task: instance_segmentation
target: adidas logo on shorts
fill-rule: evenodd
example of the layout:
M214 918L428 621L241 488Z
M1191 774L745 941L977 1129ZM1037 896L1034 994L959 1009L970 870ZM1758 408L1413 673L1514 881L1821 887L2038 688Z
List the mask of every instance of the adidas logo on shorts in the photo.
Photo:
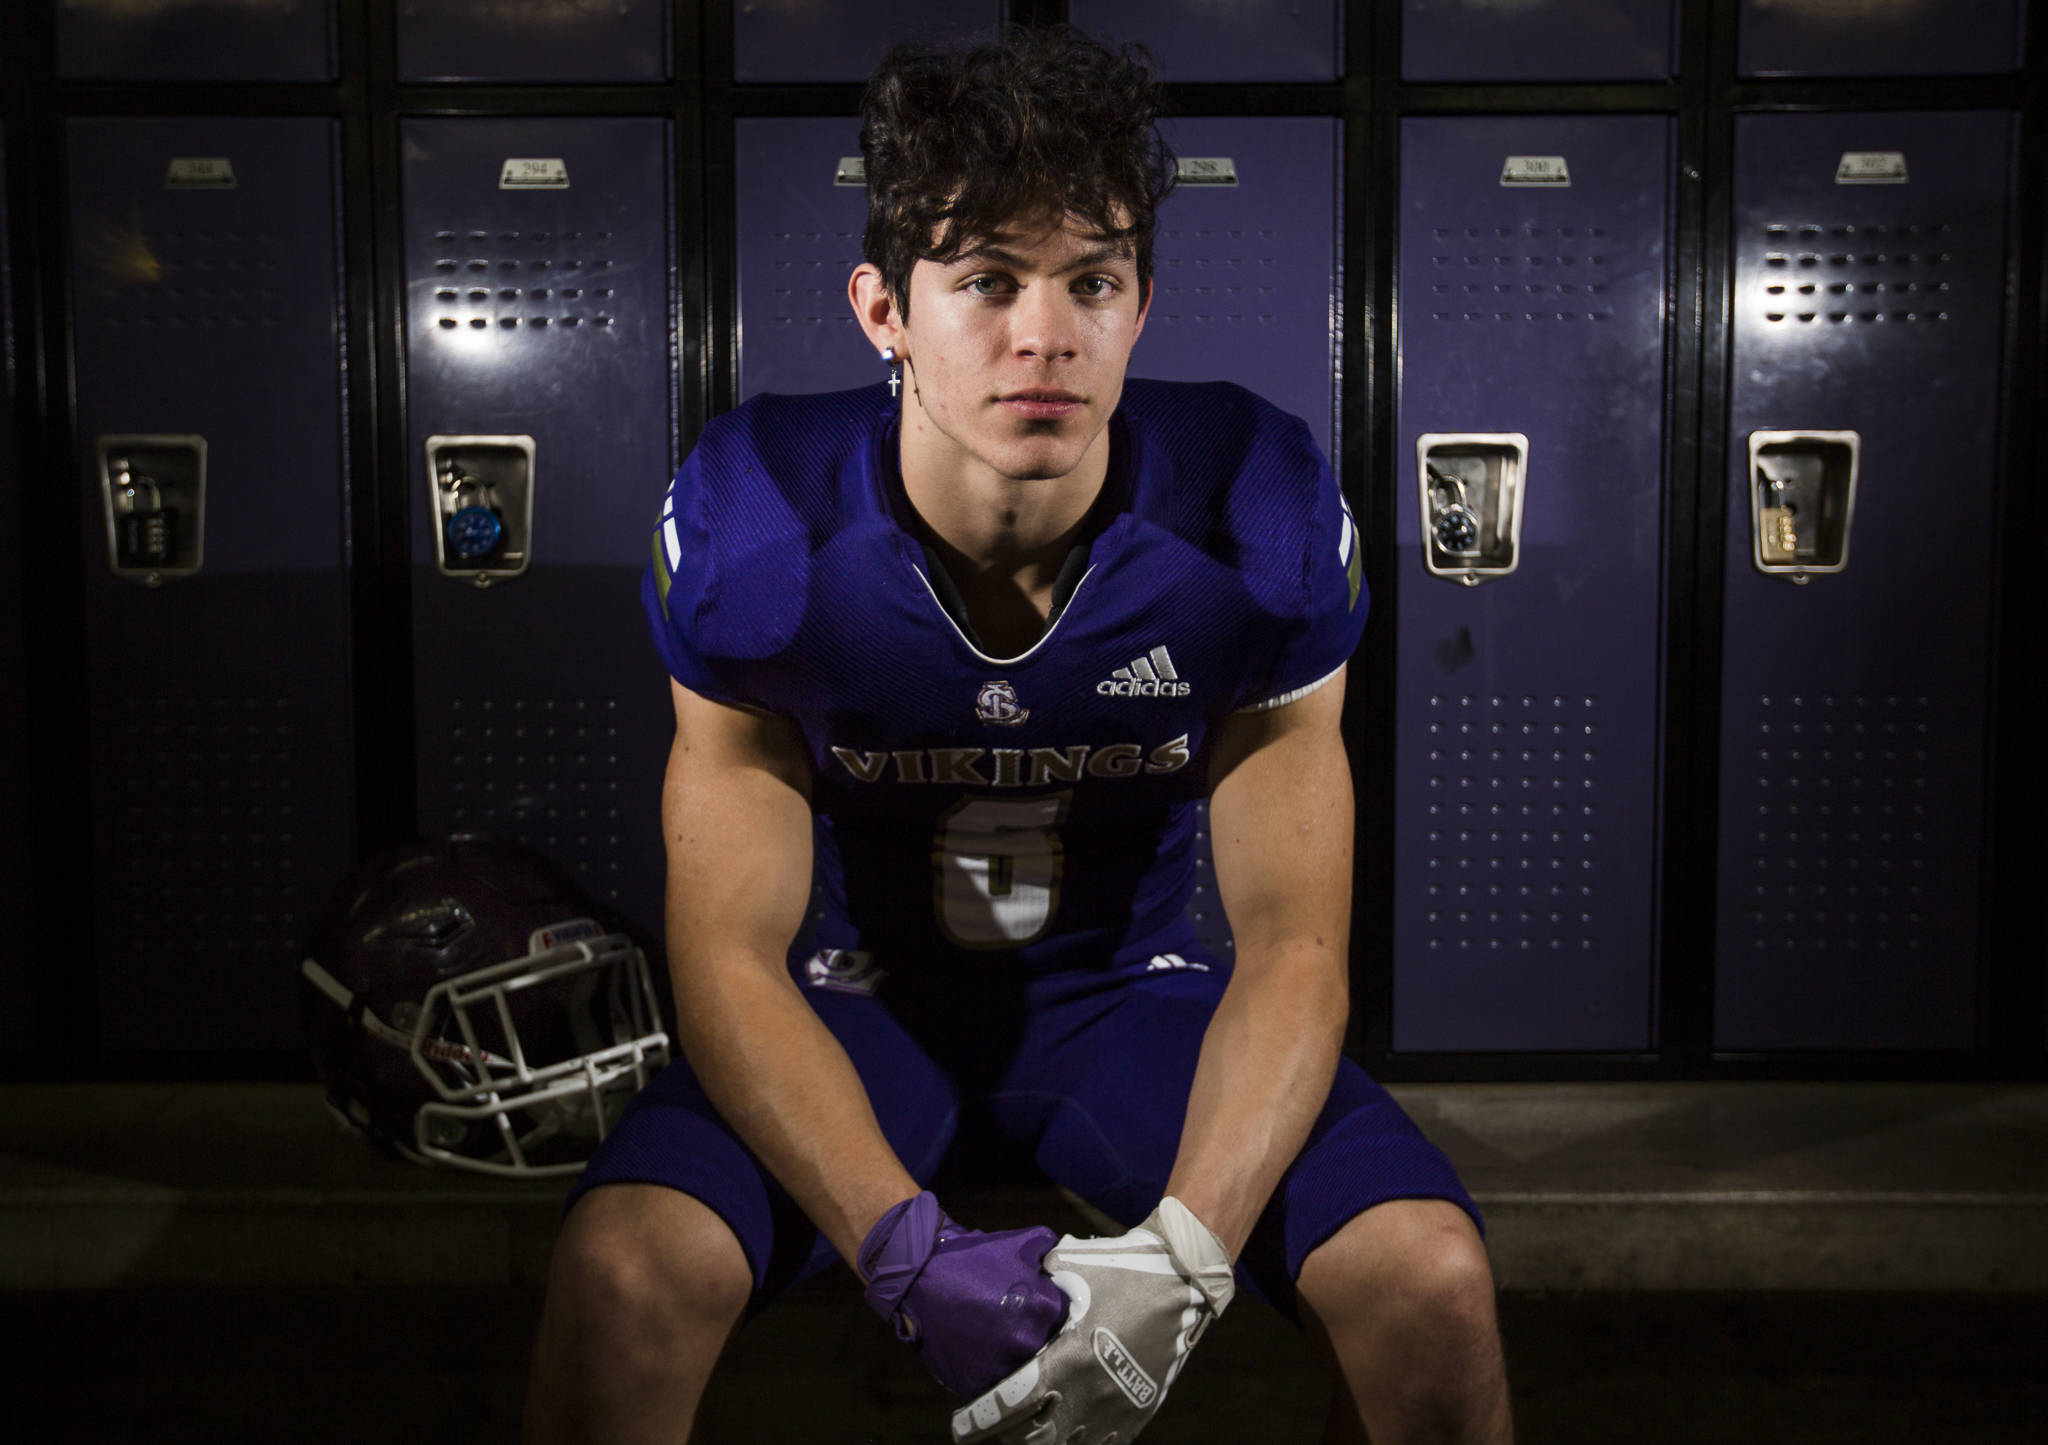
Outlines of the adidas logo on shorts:
M1151 649L1149 653L1134 659L1126 666L1115 669L1109 678L1098 683L1096 690L1099 695L1122 697L1183 697L1192 693L1191 685L1180 679L1164 644Z

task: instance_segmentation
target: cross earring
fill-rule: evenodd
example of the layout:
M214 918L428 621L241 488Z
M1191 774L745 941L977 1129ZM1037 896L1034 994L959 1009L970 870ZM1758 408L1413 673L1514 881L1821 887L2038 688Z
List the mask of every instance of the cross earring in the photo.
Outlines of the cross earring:
M892 400L900 397L901 379L897 353L893 347L884 349L881 353L881 358L890 368L888 383Z

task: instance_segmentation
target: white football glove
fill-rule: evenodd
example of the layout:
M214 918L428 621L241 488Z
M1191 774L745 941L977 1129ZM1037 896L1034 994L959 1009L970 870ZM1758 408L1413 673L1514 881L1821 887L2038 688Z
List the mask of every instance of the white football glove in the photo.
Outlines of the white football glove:
M1192 1212L1170 1195L1141 1226L1120 1237L1082 1239L1065 1235L1045 1257L1042 1267L1069 1299L1066 1324L1035 1357L953 1415L953 1440L961 1445L994 1440L1004 1445L1130 1445L1152 1418L1209 1322L1221 1314L1235 1292L1229 1252Z

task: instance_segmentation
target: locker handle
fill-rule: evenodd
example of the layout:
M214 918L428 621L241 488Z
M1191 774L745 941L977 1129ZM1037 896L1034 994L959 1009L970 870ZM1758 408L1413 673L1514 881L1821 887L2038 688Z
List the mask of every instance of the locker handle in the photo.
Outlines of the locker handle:
M95 449L97 479L103 502L109 571L115 576L152 587L199 572L204 560L206 441L201 435L109 434L98 437Z
M1860 434L1854 431L1762 430L1749 434L1749 497L1752 521L1753 561L1758 571L1806 586L1814 576L1840 573L1846 569L1860 455Z
M426 471L437 567L442 575L483 588L524 575L532 558L536 445L531 435L432 435L426 441Z
M1527 436L1519 433L1432 433L1419 436L1416 446L1423 556L1426 568L1432 574L1469 587L1512 574L1518 566L1528 452Z

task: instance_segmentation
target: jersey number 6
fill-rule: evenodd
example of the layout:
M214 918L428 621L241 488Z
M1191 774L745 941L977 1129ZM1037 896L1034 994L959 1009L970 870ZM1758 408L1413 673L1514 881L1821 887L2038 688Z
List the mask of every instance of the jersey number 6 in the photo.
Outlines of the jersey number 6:
M1069 792L1027 798L976 796L966 798L939 818L934 838L935 909L941 929L954 943L973 948L1013 948L1030 942L1045 932L1057 908L1064 854L1058 831L1072 797Z

